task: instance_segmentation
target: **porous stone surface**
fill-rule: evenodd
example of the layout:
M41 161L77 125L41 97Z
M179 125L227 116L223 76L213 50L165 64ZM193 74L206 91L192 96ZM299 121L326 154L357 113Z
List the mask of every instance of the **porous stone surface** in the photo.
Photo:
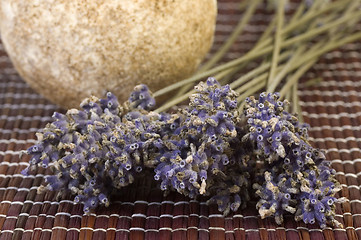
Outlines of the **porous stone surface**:
M135 85L142 83L148 84L151 90L154 91L191 75L209 50L212 44L217 10L215 0L122 0L116 1L110 0L1 0L0 11L0 28L2 40L6 50L20 75L37 91L53 102L67 108L78 107L81 100L91 95L102 97L106 91L113 91L122 101L127 97Z

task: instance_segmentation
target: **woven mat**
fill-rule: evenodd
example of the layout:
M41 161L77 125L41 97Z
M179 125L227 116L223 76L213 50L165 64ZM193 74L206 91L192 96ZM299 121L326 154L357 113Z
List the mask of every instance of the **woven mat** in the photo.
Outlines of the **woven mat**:
M315 225L307 225L293 221L291 216L286 216L284 225L278 226L271 217L261 220L252 204L248 209L239 211L226 217L222 216L215 206L207 206L204 199L196 201L185 198L175 193L165 197L155 187L155 183L146 179L141 179L130 187L124 189L114 198L110 207L97 209L94 213L88 216L83 215L81 205L74 205L72 196L58 196L53 192L37 195L36 189L44 180L44 176L51 173L40 169L36 175L25 177L19 173L28 165L28 157L19 158L20 151L26 149L35 143L35 133L49 122L54 111L63 111L36 93L18 76L5 52L2 44L0 44L0 239L159 239L319 239L361 239L361 198L360 194L361 170L361 42L347 45L326 55L303 77L304 81L318 77L322 77L324 81L315 86L309 87L301 83L299 92L304 120L311 125L310 134L313 145L327 151L327 157L332 163L332 167L337 170L337 179L342 183L343 189L338 195L350 199L346 203L337 205L337 219L344 224L344 229L320 229ZM225 60L240 56L249 49L264 29L269 20L269 15L259 9L244 33L238 40ZM239 19L240 13L236 10L238 6L237 0L221 0L219 4L219 13L215 41L212 51L217 50ZM296 8L295 4L290 4L290 8Z

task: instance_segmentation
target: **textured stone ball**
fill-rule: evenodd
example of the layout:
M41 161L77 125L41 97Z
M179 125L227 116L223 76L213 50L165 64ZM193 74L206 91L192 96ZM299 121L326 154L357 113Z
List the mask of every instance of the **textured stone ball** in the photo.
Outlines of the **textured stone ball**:
M105 0L2 0L0 4L0 28L2 40L6 50L19 74L37 91L53 102L63 107L78 107L81 100L92 95L101 97L108 91L113 91L122 101L127 98L135 85L145 83L153 91L192 75L212 45L214 32L217 9L216 0L121 0L117 1Z

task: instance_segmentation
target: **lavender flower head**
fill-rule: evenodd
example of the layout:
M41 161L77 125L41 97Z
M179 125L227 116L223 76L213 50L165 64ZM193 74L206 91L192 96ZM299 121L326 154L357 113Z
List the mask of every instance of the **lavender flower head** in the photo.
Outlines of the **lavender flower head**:
M236 211L249 197L247 190L248 184L249 173L244 171L247 164L239 160L234 151L233 147L239 146L240 142L238 138L237 125L240 119L237 109L236 93L227 85L222 87L214 78L210 78L205 82L199 83L195 88L196 92L191 96L189 105L179 112L177 117L172 118L170 121L178 121L167 145L173 146L161 154L159 159L160 163L155 169L156 174L155 179L161 181L161 189L166 190L173 189L189 197L194 198L200 195L213 196L209 202L214 202L218 204L220 211L226 213L231 210Z
M302 220L306 223L312 224L318 222L321 227L325 227L327 223L340 224L334 219L335 201L336 203L335 193L340 190L340 186L335 177L335 171L329 167L329 162L325 161L325 156L321 151L312 147L308 142L307 125L299 124L297 117L290 114L284 111L284 106L288 101L279 101L279 94L271 94L261 93L258 100L252 97L248 99L245 109L245 115L248 125L249 133L243 137L244 141L248 140L253 142L255 152L257 152L258 158L264 160L264 166L259 173L263 176L259 182L254 184L256 192L260 199L257 204L261 217L274 216L278 224L283 223L283 216L286 212L295 214L295 220Z
M153 97L151 92L150 92L148 87L144 84L140 84L135 87L133 92L130 95L129 99L130 107L133 109L137 109L150 110L154 108L156 104L155 100Z

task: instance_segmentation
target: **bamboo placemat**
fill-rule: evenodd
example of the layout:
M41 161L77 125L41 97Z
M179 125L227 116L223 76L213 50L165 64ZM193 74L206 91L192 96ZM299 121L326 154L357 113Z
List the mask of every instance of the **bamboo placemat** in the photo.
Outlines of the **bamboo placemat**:
M303 77L302 82L321 76L324 81L317 85L309 87L301 83L299 92L304 120L311 125L310 134L313 145L326 150L328 159L332 162L332 166L337 172L337 179L342 183L343 189L338 195L350 199L346 203L337 205L337 220L344 224L344 229L320 229L315 225L307 225L295 222L291 216L286 216L284 225L278 226L272 218L261 220L253 204L248 208L226 217L222 216L215 206L206 206L205 199L191 200L175 193L165 197L156 188L156 184L145 177L119 192L119 196L115 196L110 207L97 209L94 213L88 216L83 215L81 205L74 205L72 196L59 196L51 191L37 196L36 189L44 180L44 176L51 173L41 169L34 175L26 177L19 173L28 165L29 156L19 158L20 151L26 149L35 143L35 133L49 122L54 111L63 111L36 93L18 76L5 52L2 44L0 44L0 239L166 239L327 239L361 239L361 198L360 194L361 168L361 42L345 45L340 49L327 54ZM249 49L268 23L271 16L260 8L252 19L251 23L226 57L225 60L240 56ZM215 41L212 51L216 50L230 33L240 16L237 0L220 0ZM289 8L293 9L297 6L290 3Z

